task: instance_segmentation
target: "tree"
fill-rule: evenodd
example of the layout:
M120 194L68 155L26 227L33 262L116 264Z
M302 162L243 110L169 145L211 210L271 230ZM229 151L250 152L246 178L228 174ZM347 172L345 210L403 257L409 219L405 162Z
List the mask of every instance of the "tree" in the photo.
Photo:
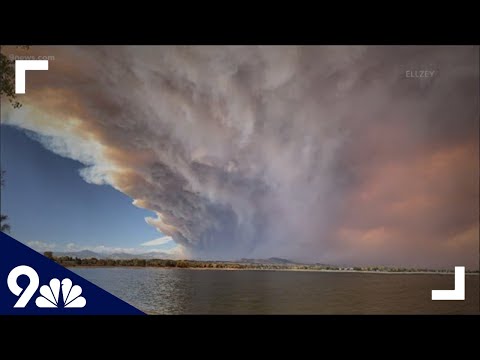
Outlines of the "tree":
M22 105L16 100L15 87L15 63L13 60L9 60L7 56L6 56L0 52L0 96L5 95L15 109Z
M50 259L53 259L53 253L50 251L46 251L45 253L44 251L44 256Z
M8 219L8 216L1 214L0 215L0 231L5 232L9 232L10 230L11 229L9 224L4 222Z
M21 107L21 103L16 100L15 85L15 62L13 59L11 60L5 55L1 53L1 46L0 49L0 97L5 95L15 109ZM29 46L23 45L21 46L17 46L17 48L28 49Z
M0 214L0 231L5 232L9 232L10 230L10 225L7 223L6 222L8 218L8 216L3 214ZM3 187L4 183L4 176L3 178L4 171L0 170L0 187Z

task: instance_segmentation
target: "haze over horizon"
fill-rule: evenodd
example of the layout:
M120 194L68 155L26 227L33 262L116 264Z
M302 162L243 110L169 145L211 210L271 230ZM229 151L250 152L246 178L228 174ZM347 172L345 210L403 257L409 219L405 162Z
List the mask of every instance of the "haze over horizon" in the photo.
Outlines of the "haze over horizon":
M433 268L460 265L479 269L479 49L475 46L353 46L263 47L185 46L176 47L126 46L32 46L27 50L2 46L3 54L54 56L47 71L27 71L26 95L17 97L24 105L15 110L2 98L2 151L8 177L1 206L18 227L32 228L18 237L35 248L53 243L54 251L100 250L146 252L150 249L170 251L172 256L203 259L282 258L327 264L412 266ZM31 165L20 173L18 159L38 153L42 164L51 164L49 179L35 187L35 181L44 167ZM48 227L35 239L35 215L27 212L31 200L42 202ZM406 77L406 71L434 71L431 77ZM83 216L92 218L82 226L75 225ZM24 178L22 187L14 176L21 173ZM68 250L67 238L77 237ZM41 196L46 190L50 202Z

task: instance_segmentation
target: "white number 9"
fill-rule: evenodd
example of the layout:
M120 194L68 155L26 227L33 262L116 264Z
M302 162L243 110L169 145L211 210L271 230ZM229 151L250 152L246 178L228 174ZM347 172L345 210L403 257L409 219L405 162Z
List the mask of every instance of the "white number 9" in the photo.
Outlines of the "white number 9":
M20 297L14 306L14 308L24 308L27 304L38 288L39 284L39 277L37 273L34 269L30 267L25 265L21 265L16 267L12 269L8 276L7 281L8 287L13 294ZM21 295L23 289L17 284L17 280L20 275L25 275L29 278L30 282Z

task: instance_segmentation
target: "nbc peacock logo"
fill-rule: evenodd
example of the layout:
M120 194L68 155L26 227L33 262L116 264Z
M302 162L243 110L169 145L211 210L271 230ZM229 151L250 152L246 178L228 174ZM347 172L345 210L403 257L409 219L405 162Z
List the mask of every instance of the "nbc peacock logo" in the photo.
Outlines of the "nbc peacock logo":
M145 315L145 313L105 290L73 271L64 267L0 231L0 316L5 315L46 315L50 316L65 315ZM0 331L3 324L0 319Z
M82 295L82 288L78 285L74 285L70 279L66 278L61 281L55 278L50 280L49 285L43 285L40 289L40 296L36 298L35 304L40 308L57 308L62 306L66 308L83 308L86 304L86 300ZM60 288L61 288L63 303L60 300Z
M52 278L47 285L41 286L39 290L40 295L36 298L35 303L38 308L84 308L86 305L86 299L82 296L82 288L78 285L74 285L69 278L65 278L61 281L56 278ZM13 307L16 308L25 308L38 289L40 282L38 274L32 267L24 265L16 267L10 271L7 280L7 285L11 292L19 298ZM18 284L18 278L25 275L29 281L28 285L24 288Z

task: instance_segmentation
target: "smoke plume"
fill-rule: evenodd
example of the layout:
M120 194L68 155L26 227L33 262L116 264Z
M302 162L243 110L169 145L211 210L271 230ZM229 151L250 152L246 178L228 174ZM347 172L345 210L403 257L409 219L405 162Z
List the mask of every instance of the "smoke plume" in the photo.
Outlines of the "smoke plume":
M157 216L145 220L188 250L192 257L227 259L279 256L300 260L341 264L377 264L423 266L443 266L464 265L478 268L478 143L479 96L478 47L222 47L32 47L28 50L5 48L4 53L54 56L47 71L28 71L26 93L18 99L25 105L17 111L2 103L2 122L35 132L45 146L60 155L81 161L86 167L80 172L86 181L97 184L107 183L133 199L133 205L154 211ZM435 71L431 77L420 77L424 70Z

